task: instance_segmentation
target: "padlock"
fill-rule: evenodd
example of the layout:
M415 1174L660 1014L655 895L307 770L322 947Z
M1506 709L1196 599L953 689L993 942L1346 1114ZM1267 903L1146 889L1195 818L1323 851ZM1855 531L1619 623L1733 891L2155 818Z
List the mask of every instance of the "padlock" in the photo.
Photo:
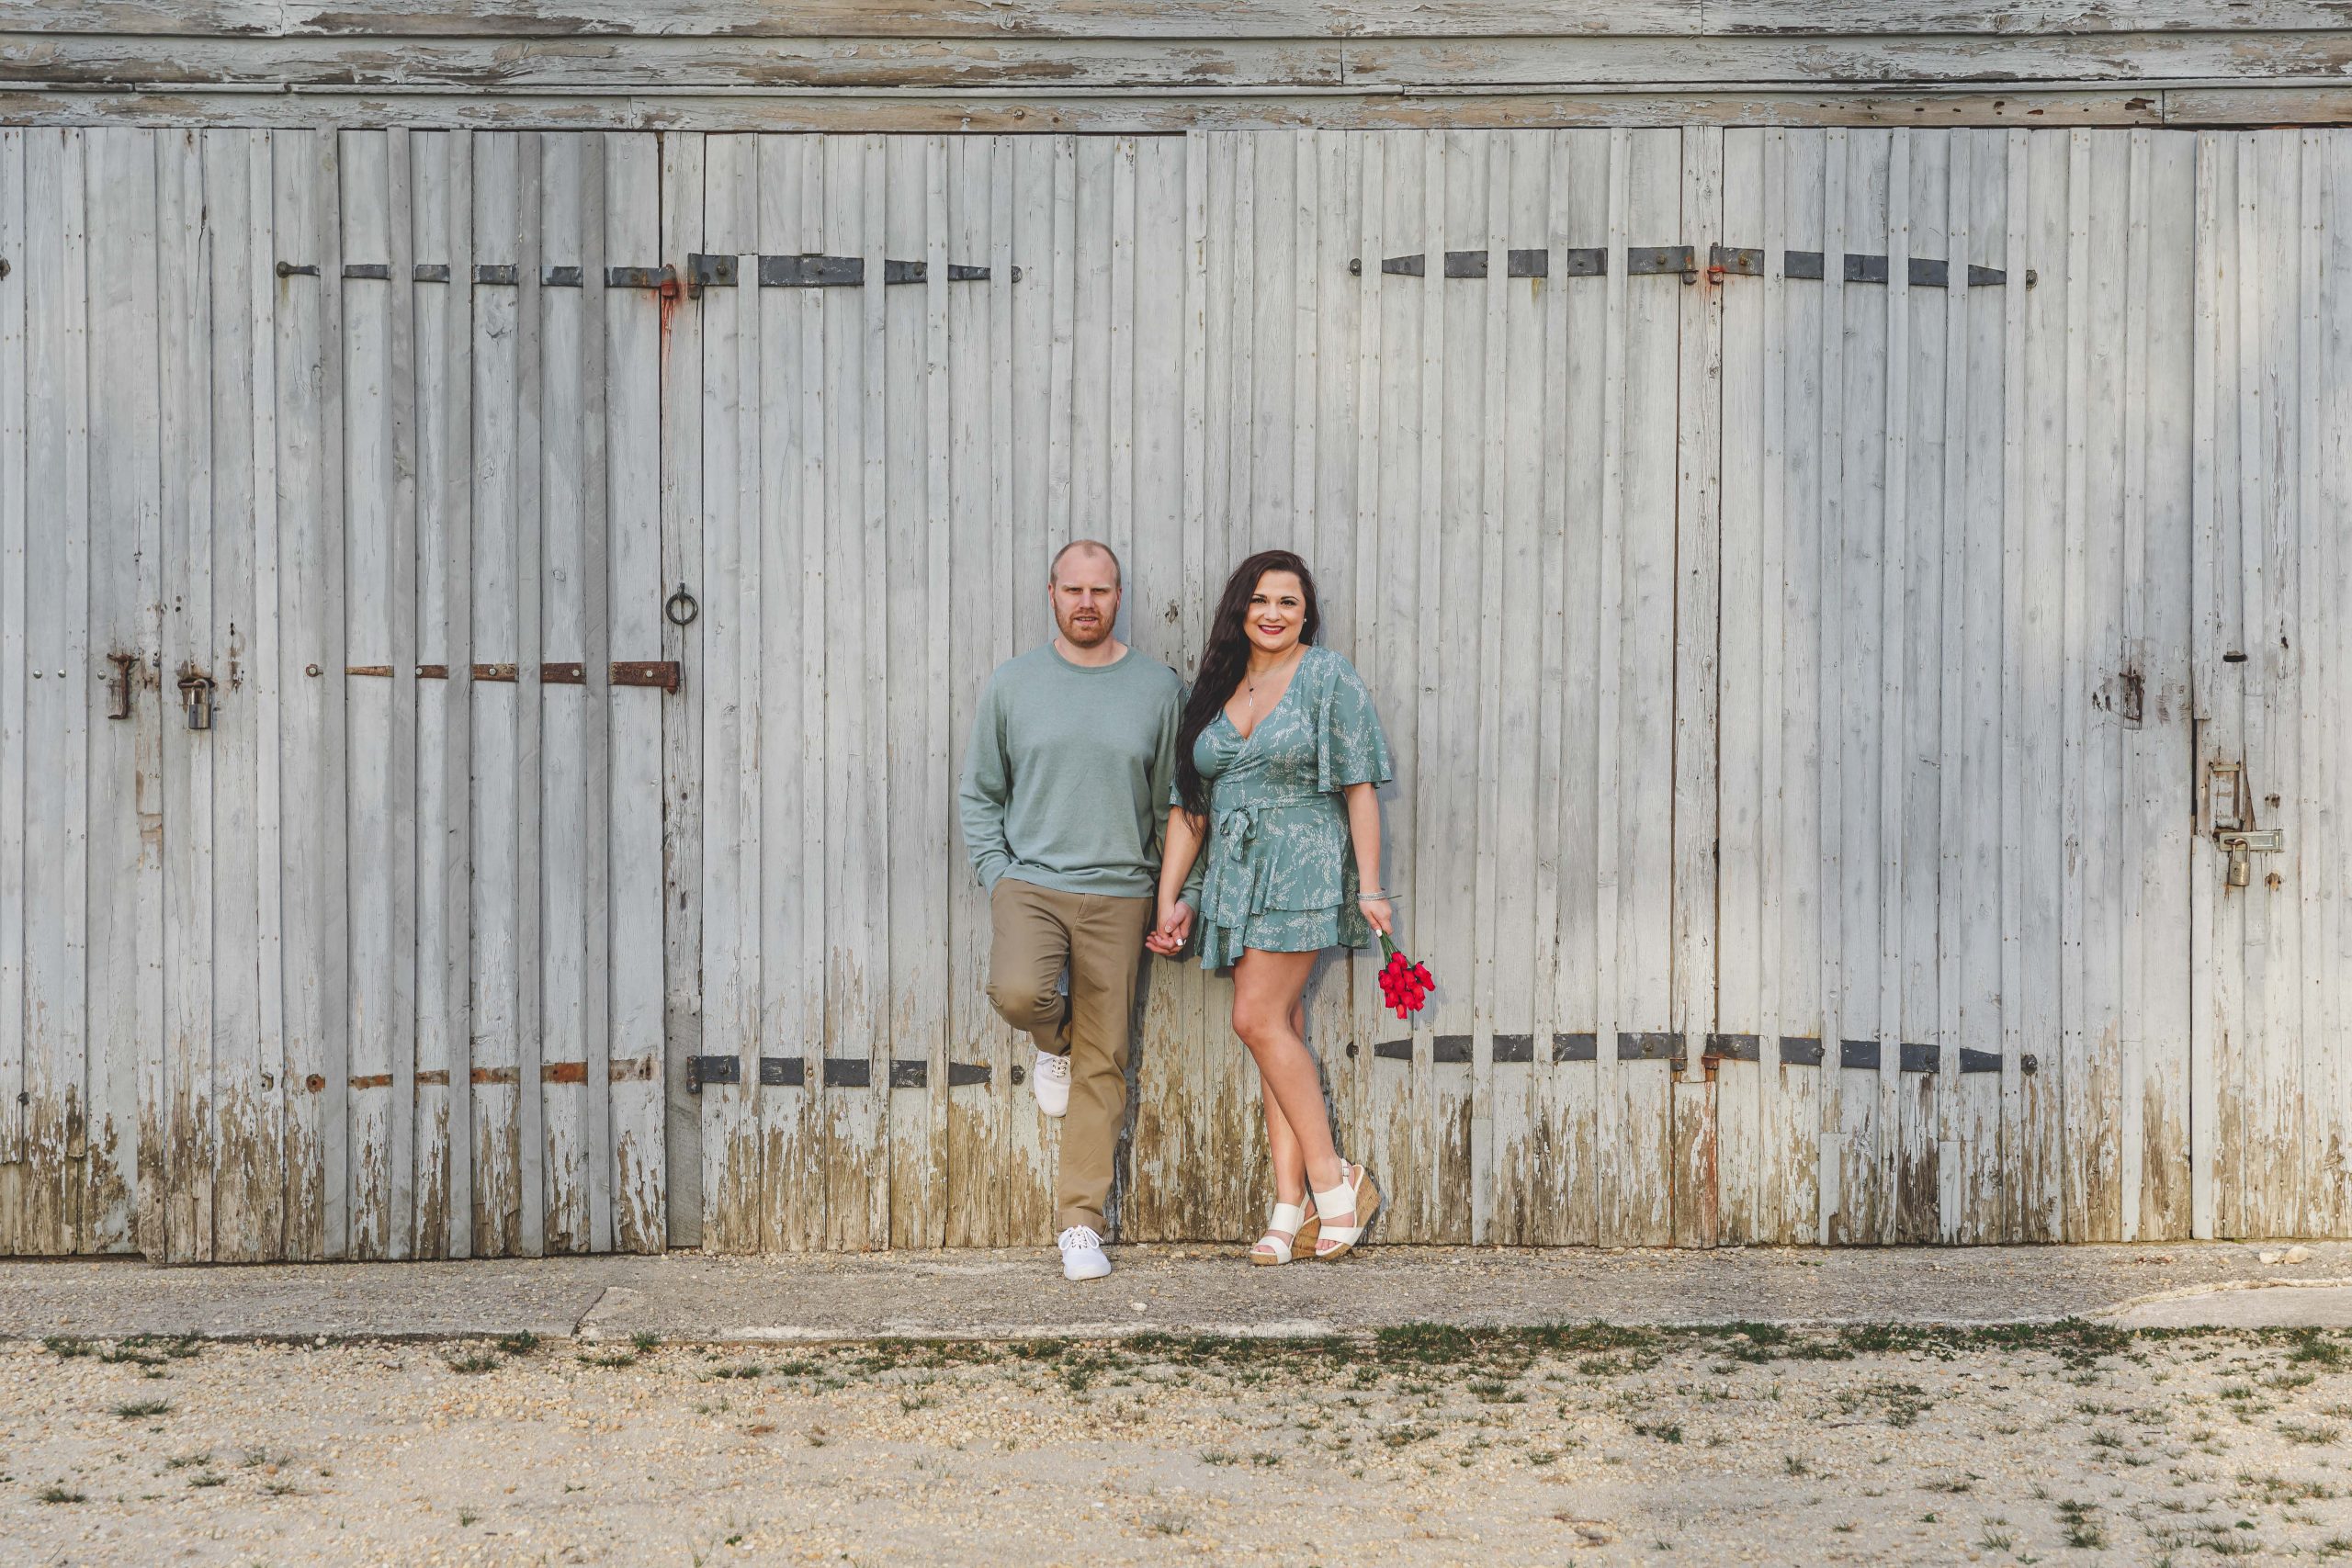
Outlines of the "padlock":
M180 677L177 682L188 729L208 730L212 728L215 683L208 675L193 671Z

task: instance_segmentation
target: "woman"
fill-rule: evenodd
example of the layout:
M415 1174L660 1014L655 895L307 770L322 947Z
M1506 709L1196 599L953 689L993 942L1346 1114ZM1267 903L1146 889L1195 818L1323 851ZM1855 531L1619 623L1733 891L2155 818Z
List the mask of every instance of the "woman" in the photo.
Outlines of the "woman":
M1302 993L1317 953L1335 944L1360 948L1393 928L1390 904L1380 882L1380 822L1376 786L1393 777L1386 745L1368 689L1344 656L1315 645L1320 621L1312 576L1299 556L1275 549L1245 559L1224 589L1178 732L1177 773L1159 883L1156 952L1180 951L1194 917L1182 892L1205 840L1208 861L1199 897L1204 968L1234 970L1233 1027L1258 1064L1277 1194L1266 1234L1250 1254L1253 1265L1285 1265L1309 1241L1316 1259L1337 1259L1356 1246L1381 1200L1363 1168L1343 1162L1334 1146L1315 1061L1305 1045Z

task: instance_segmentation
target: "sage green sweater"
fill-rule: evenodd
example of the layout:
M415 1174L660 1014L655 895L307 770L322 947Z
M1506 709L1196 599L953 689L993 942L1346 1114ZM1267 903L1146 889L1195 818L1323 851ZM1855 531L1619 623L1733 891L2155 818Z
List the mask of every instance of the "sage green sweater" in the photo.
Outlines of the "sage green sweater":
M1048 644L1001 665L987 685L975 717L959 790L960 816L971 863L982 884L991 889L1003 876L1061 891L1125 897L1149 897L1157 887L1160 829L1172 781L1182 689L1174 671L1132 649L1114 664L1099 667L1074 665Z

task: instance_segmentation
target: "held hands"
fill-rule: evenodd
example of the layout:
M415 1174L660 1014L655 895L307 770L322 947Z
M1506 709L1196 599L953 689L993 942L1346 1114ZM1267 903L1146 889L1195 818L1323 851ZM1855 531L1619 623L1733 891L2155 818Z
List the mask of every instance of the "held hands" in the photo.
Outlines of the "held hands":
M1359 897L1359 909L1376 931L1394 937L1393 915L1390 901L1385 897Z
M1172 957L1180 955L1189 942L1193 912L1190 906L1180 899L1164 899L1159 904L1158 923L1145 937L1147 949L1162 956Z

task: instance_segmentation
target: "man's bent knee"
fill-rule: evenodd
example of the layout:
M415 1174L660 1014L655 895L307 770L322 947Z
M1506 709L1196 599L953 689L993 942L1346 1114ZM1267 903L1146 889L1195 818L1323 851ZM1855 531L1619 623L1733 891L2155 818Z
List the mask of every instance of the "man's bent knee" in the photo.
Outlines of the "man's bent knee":
M1033 1032L1056 1025L1062 1016L1063 999L1058 990L1050 984L1043 987L990 980L986 991L992 1007L1005 1021L1019 1031Z

